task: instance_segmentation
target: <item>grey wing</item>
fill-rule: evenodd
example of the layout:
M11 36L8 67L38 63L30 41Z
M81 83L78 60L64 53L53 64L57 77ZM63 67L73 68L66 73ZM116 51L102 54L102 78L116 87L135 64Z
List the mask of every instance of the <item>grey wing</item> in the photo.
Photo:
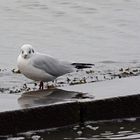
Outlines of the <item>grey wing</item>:
M72 72L74 69L72 65L69 64L71 63L65 63L67 62L60 61L52 57L45 55L41 54L37 54L33 59L33 63L32 61L34 67L35 67L42 70L51 75L57 77L65 74L68 73Z

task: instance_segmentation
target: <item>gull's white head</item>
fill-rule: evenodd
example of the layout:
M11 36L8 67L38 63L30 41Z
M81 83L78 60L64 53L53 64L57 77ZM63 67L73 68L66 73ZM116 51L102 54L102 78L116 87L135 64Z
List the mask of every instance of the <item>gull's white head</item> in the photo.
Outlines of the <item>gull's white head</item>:
M34 47L33 49L32 45L28 44L24 44L21 48L21 52L20 53L21 57L25 59L29 59L35 52Z

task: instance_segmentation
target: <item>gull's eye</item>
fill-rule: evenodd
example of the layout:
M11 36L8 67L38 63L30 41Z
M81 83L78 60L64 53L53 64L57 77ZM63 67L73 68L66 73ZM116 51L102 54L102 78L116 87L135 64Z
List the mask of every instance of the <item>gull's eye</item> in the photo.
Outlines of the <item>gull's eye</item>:
M31 50L30 49L29 54L31 54Z
M22 54L24 54L24 51L21 51Z
M34 52L34 50L32 49L33 54Z

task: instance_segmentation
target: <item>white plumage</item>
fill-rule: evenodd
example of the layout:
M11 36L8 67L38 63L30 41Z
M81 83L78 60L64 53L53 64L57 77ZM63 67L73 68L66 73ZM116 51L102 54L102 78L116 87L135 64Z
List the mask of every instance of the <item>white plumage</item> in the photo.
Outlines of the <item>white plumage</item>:
M37 81L51 81L62 75L66 74L67 73L73 72L75 68L74 69L74 65L71 65L71 63L63 61L61 61L48 55L43 54L36 52L35 52L34 48L30 45L28 44L26 44L21 47L21 51L18 57L17 62L18 70L19 68L20 72L30 79Z

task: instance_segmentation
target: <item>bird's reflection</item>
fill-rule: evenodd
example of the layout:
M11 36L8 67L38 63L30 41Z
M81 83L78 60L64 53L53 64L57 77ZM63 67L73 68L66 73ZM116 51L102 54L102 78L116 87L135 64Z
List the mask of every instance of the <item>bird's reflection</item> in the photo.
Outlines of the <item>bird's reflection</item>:
M92 98L91 96L89 97L87 93L76 92L63 90L61 89L46 89L48 90L43 90L27 92L22 94L20 98L19 97L18 102L21 107L22 108L26 108L35 107L43 105L46 105L60 103L64 102L73 101L79 99Z

